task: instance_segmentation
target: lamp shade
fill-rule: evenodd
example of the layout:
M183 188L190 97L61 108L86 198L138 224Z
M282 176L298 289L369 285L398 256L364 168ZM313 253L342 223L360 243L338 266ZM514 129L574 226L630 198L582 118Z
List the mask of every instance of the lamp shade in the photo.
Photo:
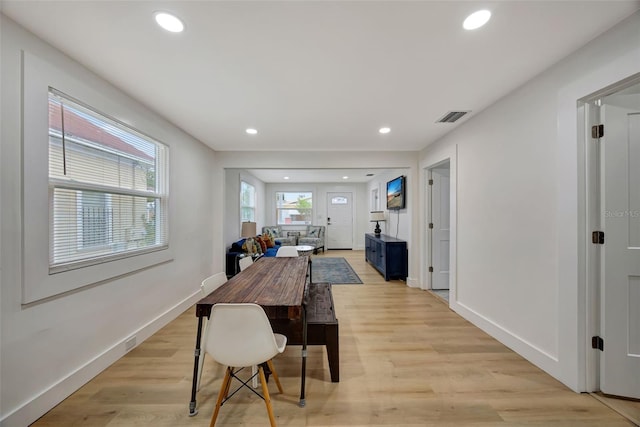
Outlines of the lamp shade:
M257 231L256 230L256 223L254 222L242 222L241 233L241 237L252 237L256 236Z
M374 211L370 212L370 221L373 222L381 221L385 221L385 215L384 211Z

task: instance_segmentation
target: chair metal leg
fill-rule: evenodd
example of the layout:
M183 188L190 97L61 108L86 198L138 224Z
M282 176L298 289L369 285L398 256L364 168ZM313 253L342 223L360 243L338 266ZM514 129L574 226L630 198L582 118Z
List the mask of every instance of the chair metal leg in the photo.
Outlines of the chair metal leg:
M272 360L268 360L267 363L276 384L280 393L283 394L283 389L279 380L279 378L273 364Z
M233 377L234 368L232 367L228 367L230 378L226 385L226 386L223 398L226 400L229 396L229 392L231 384Z
M206 352L202 351L200 356L198 368L198 372L197 385L196 390L198 391L200 390L201 380L203 370L204 366L204 361ZM208 318L204 318L205 323L206 322L204 330L203 340L203 344L208 334L209 324ZM204 345L201 345L201 347L204 347Z
M254 389L258 387L258 379L255 375L257 372L257 365L253 365L255 366L252 366L252 375L253 379L252 380L252 385Z
M225 397L228 392L231 379L231 367L227 367L218 397L212 418L210 423L210 427L214 427L221 405Z
M261 381L263 394L269 417L271 427L276 427L275 417L273 411L267 384L266 379L262 365L258 366Z

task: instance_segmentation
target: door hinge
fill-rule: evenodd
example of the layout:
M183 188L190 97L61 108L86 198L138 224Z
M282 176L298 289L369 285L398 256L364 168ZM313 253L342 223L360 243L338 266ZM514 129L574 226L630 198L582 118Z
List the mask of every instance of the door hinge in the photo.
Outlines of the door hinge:
M603 351L604 347L604 341L601 337L597 336L593 336L592 339L592 348L594 349L598 349L602 351Z
M604 232L600 231L593 231L592 234L592 243L595 244L604 244L605 242L605 236Z
M591 130L593 139L598 139L603 137L604 135L604 126L605 125L601 124L600 125L596 125L592 126Z
M431 273L435 270L434 269L431 265L429 268L429 272Z
M434 183L433 179L429 179L428 184L429 185L433 185Z
M433 229L434 228L434 224L433 223L429 223L428 227L429 229Z

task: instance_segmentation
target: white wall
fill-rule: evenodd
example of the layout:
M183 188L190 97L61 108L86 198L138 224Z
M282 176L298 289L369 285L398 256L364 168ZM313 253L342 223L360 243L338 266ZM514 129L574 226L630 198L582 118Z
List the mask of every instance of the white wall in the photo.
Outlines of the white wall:
M213 242L220 241L217 219L222 211L213 201L221 198L221 189L215 185L214 154L209 148L190 137L120 91L1 15L1 42L2 138L0 148L0 253L1 309L0 374L1 378L0 405L2 426L23 426L29 424L125 353L125 340L135 334L138 344L198 300L200 281L213 271L222 269L222 257ZM22 208L21 187L28 184L22 180L23 173L28 174L30 165L23 165L21 158L21 49L26 51L94 90L105 104L115 108L105 112L170 145L170 242L174 261L83 288L29 305L21 305L22 281L22 226L29 226L29 218Z
M457 283L451 306L455 310L575 390L584 390L584 356L587 346L584 324L584 283L578 279L581 267L579 256L585 236L578 233L585 212L580 209L579 153L577 135L577 101L590 93L640 71L640 14L635 15L482 112L421 153L421 169L441 160L443 152L457 153L457 218L453 219L457 228Z
M394 169L378 175L367 184L367 206L371 207L371 192L374 188L378 188L379 199L378 210L384 211L386 220L380 223L381 233L403 240L411 241L412 219L414 210L417 213L418 200L410 195L415 193L410 190L418 188L418 182L410 176L406 177L405 187L406 195L405 209L388 211L386 208L386 186L387 182L401 175L409 175L410 170L398 169ZM375 224L371 223L367 230L368 233L374 232Z
M232 243L240 238L241 234L240 207L240 182L244 181L254 186L256 193L256 227L259 235L262 226L267 225L265 222L265 205L267 197L265 193L265 183L260 180L247 171L240 169L225 169L224 172L225 179L223 204L224 212L223 243L225 247L225 251Z

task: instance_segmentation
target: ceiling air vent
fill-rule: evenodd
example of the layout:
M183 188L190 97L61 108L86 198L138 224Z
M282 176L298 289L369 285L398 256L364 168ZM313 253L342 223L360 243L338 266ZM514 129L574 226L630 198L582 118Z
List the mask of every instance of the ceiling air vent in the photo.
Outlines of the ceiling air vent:
M436 122L437 123L453 123L455 122L471 111L452 111L447 113Z

